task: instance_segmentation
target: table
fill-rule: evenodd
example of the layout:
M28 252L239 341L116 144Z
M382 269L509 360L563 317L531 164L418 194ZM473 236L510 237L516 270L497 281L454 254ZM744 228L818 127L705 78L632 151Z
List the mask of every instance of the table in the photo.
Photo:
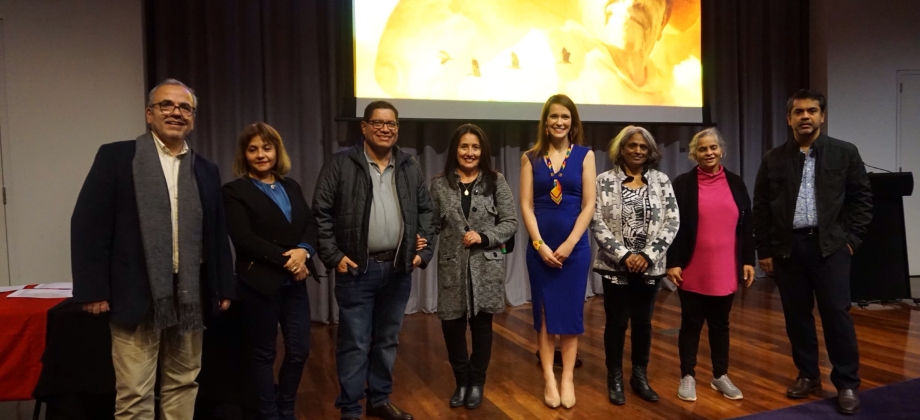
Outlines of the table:
M32 392L39 378L42 368L41 359L45 346L45 335L48 310L65 299L7 298L11 292L0 293L0 401L32 400ZM33 288L33 285L25 288Z

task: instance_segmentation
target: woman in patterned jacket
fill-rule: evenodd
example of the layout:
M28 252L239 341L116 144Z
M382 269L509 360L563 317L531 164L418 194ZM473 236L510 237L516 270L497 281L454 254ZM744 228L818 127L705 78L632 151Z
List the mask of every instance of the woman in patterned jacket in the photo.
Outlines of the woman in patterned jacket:
M678 206L669 178L663 173L655 169L661 157L654 139L645 128L627 125L612 141L609 148L609 156L615 167L597 177L597 192L595 213L591 228L599 247L594 269L603 279L606 324L604 340L608 375L608 397L611 404L624 405L622 357L626 331L631 319L632 363L631 387L642 399L653 402L659 399L658 395L648 384L647 369L651 344L651 320L658 284L666 273L666 253L679 228Z
M449 401L450 407L478 408L482 402L484 385L491 352L493 314L502 312L505 305L505 288L504 243L510 240L517 230L517 219L511 190L503 175L492 169L489 143L483 131L476 125L464 124L455 131L449 145L445 170L431 181L430 194L437 214L439 238L438 259L438 312L451 366L456 380L456 389ZM472 354L468 353L466 337L467 323L472 337Z

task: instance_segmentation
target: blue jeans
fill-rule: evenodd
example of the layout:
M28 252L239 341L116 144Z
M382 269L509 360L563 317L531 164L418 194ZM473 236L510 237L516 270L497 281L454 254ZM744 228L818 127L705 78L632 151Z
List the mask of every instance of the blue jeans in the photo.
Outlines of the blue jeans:
M336 350L336 365L341 391L334 405L340 409L343 417L351 416L359 417L363 411L360 402L366 394L369 406L376 407L387 403L392 389L392 374L398 343L398 337L411 289L411 275L407 273L397 273L392 261L380 263L368 259L367 271L353 276L349 273L336 273L335 295L339 308L339 319Z
M273 296L265 296L243 283L239 283L239 289L243 298L241 302L245 316L244 323L246 330L246 351L249 352L251 385L257 399L257 406L260 419L269 420L281 419L285 420L294 419L294 409L297 391L309 352L310 322L310 309L308 293L304 280L281 287ZM284 359L280 369L276 395L273 367L277 353L276 346L278 327L280 322L284 343Z

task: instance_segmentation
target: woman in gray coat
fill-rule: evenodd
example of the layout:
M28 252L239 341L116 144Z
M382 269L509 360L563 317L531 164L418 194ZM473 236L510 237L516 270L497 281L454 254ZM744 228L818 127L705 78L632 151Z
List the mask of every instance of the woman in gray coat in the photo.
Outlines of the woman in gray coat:
M450 142L445 170L431 181L430 193L439 222L438 277L438 313L457 387L450 401L451 408L466 405L470 410L481 406L486 370L490 361L492 337L492 315L502 311L505 305L505 293L504 243L514 235L517 228L517 220L511 190L503 175L492 169L488 140L480 128L472 124L464 124L455 131ZM472 339L472 354L467 353L466 324L469 323Z

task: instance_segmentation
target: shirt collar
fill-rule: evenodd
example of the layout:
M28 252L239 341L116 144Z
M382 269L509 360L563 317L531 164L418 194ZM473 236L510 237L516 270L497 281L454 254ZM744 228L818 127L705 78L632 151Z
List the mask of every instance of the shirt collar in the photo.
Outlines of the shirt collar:
M704 171L698 164L697 169L699 174L703 174L711 178L713 178L717 177L723 173L724 171L724 166L720 164L719 169L715 174L714 174Z
M376 166L376 162L371 158L366 149L367 146L366 146L362 148L362 149L367 162L370 164L375 164ZM394 155L395 154L391 153L387 166L388 167L393 167L394 165Z
M155 133L151 132L153 138L154 138L157 148L160 153L170 157L173 157L171 150L161 141ZM188 153L189 149L187 141L183 141L183 149L174 157L180 157Z

